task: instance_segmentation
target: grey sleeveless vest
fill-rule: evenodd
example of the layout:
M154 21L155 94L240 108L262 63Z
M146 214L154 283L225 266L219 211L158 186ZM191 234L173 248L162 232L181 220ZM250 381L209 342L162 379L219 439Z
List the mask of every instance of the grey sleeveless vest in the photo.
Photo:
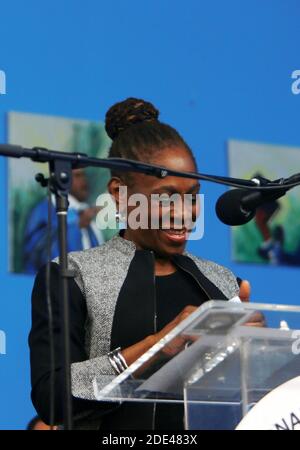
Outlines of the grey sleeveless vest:
M92 382L95 376L104 375L114 376L114 371L106 354L110 351L113 320L118 297L128 273L129 267L136 253L136 248L134 243L117 235L101 246L83 251L69 253L69 268L74 271L76 281L86 301L87 309L87 317L85 335L85 344L87 353L90 358L86 361L73 363L71 367L72 383L72 394L77 397L94 400ZM229 299L239 294L239 289L236 278L230 270L211 261L206 260L185 252L184 257L192 261L197 268L211 285L215 286L219 292L223 294L223 299Z

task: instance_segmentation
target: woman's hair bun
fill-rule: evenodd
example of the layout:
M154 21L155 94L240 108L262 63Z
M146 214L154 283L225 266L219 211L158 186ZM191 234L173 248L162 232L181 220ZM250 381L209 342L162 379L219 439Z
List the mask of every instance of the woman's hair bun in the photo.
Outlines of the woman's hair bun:
M152 104L141 99L133 98L128 98L125 100L115 104L107 111L105 119L105 128L109 137L113 140L124 130L135 124L149 121L158 120L159 112Z

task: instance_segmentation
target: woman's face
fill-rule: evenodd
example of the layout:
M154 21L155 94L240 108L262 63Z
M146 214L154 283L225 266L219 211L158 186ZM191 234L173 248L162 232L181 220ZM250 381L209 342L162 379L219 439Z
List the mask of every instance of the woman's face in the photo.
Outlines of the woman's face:
M188 238L188 231L191 231L192 225L191 221L195 221L199 213L199 204L196 198L200 188L198 180L169 176L162 179L142 174L134 173L130 175L130 181L127 185L127 227L124 237L133 241L139 248L153 250L159 257L169 257L174 254L183 252ZM195 172L196 170L193 160L187 150L183 148L172 147L163 150L151 159L151 163L178 171ZM109 184L109 191L115 197L120 214L124 214L124 203L119 205L118 187L124 185L118 178L112 178ZM136 206L138 206L146 222L146 228L144 220L142 229L132 225L132 218L141 219ZM139 197L135 194L142 194L147 203L139 203L135 206L135 202L129 200ZM172 195L175 202L168 201ZM157 201L159 195L162 201Z

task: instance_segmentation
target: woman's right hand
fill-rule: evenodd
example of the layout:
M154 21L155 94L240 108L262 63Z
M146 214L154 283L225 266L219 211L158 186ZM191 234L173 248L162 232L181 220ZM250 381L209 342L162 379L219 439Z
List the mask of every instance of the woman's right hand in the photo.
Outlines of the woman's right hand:
M154 333L154 338L155 342L157 342L161 339L177 326L180 323L184 320L198 308L198 307L190 305L187 305L178 315L161 330L155 334Z
M167 324L164 328L154 335L154 339L155 343L159 341L169 333L179 324L195 311L198 307L190 305L187 305L172 321ZM161 351L162 355L168 357L172 357L184 349L186 343L191 341L191 337L187 335L182 335L176 337L169 342Z
M133 345L122 350L122 354L126 361L128 366L134 362L161 339L166 335L181 322L197 309L197 307L190 305L188 305L170 322L166 325L163 329L156 333L147 337L141 341ZM183 337L179 337L174 339L165 347L163 351L163 355L171 357L172 356L182 349L186 342L191 339L187 336ZM146 366L151 365L151 360L145 365Z

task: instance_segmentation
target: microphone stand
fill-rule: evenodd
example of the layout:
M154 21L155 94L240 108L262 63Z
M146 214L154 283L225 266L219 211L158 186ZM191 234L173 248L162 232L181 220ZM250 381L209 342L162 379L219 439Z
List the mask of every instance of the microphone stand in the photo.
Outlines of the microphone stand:
M61 303L60 307L62 328L63 366L64 390L63 395L64 429L71 430L73 426L71 384L71 370L69 309L68 280L74 277L74 273L68 269L67 246L67 229L68 195L70 191L72 180L72 169L91 166L112 169L127 172L137 172L161 178L168 176L173 176L203 180L236 187L242 187L250 189L272 190L273 189L286 191L300 184L300 174L295 175L286 180L287 184L282 179L259 188L255 181L185 172L176 171L167 168L138 161L119 158L108 158L104 159L88 157L86 154L55 151L39 147L35 147L30 149L19 146L6 144L0 144L0 155L18 158L25 157L37 162L48 162L50 176L47 182L40 173L36 178L42 186L46 186L48 181L50 189L55 194L57 220L58 218L59 264Z
M63 383L64 387L63 398L64 424L64 429L69 430L73 429L73 420L71 394L71 374L70 334L69 301L68 280L74 277L74 273L68 269L67 246L67 216L69 203L68 196L71 188L72 178L72 163L69 161L55 159L49 162L49 170L50 174L49 183L50 190L54 193L55 197L58 226L59 258L59 267L61 303L60 307L61 313L62 346L63 358Z
M69 298L68 280L75 277L74 272L68 269L67 246L67 216L69 203L68 200L68 195L70 191L72 182L72 162L68 160L52 158L48 160L49 170L49 179L47 179L41 174L37 174L35 178L38 183L43 187L49 186L50 191L54 194L58 227L59 259L59 289L61 301L60 308L61 315L62 345L63 375L63 396L64 430L72 430L73 426L73 419L71 395L71 374L70 369L71 365L70 338Z

